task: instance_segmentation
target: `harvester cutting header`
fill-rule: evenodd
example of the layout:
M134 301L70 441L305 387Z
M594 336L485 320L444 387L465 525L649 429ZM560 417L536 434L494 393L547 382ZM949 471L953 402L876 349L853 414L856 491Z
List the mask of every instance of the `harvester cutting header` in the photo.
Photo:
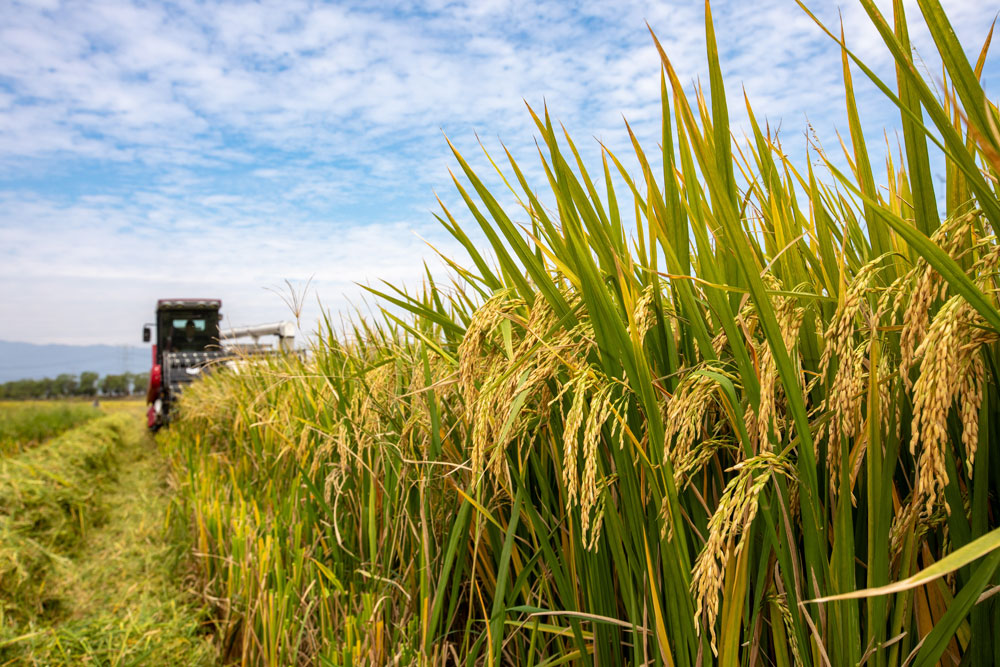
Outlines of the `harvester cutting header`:
M224 330L220 330L221 312L221 299L159 299L156 310L156 338L152 348L152 365L146 401L150 406L147 415L147 426L155 430L169 422L170 409L184 386L196 379L210 366L231 358L235 355L256 354L275 350L260 343L260 337L277 336L279 351L290 351L294 346L295 325L288 321ZM151 324L146 324L143 329L143 342L151 342ZM234 341L246 338L252 339L252 343L240 344Z

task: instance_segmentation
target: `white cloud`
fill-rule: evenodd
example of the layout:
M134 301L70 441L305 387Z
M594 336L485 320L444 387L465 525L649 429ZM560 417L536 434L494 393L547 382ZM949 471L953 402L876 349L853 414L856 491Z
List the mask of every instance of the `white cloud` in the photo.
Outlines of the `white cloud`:
M46 233L40 234L31 227L2 224L0 231L0 292L0 317L4 338L54 342L130 342L137 322L148 320L154 299L165 296L223 296L229 321L235 325L288 317L281 300L264 292L264 288L282 287L284 278L303 285L311 279L313 292L329 307L340 309L360 294L356 284L385 279L398 284L417 284L423 272L422 262L434 255L417 235L434 236L430 225L415 226L406 222L337 226L304 221L261 222L259 217L233 212L252 221L205 227L194 209L165 209L171 204L162 201L157 218L145 218L142 206L101 197L78 202L68 210L46 201L2 201L5 218L29 219ZM61 320L66 325L36 332L38 324ZM319 316L315 306L307 310L306 329ZM444 243L446 251L459 257L457 245Z

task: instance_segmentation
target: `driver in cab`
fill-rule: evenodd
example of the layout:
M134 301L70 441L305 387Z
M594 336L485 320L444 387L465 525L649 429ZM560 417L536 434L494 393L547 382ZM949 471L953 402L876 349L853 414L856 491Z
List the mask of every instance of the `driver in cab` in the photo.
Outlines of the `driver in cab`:
M188 319L182 329L176 328L171 328L171 335L167 338L168 344L167 351L190 349L191 344L195 342L198 331L198 329L193 319Z

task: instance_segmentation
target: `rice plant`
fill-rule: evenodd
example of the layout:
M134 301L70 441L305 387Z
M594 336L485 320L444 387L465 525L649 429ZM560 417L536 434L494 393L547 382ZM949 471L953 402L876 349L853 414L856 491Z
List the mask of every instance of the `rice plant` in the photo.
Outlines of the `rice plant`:
M267 664L911 665L997 664L998 500L1000 457L997 288L1000 152L999 113L979 83L989 39L976 63L968 62L937 0L917 3L943 61L947 81L941 98L912 59L902 1L886 17L871 0L861 2L896 61L896 83L883 82L852 53L841 35L824 27L841 53L850 135L844 142L846 170L815 145L798 168L747 103L751 134L747 143L733 138L710 9L705 12L710 91L686 94L661 44L662 138L654 152L633 139L629 159L606 151L592 178L574 144L543 110L529 109L537 127L547 191L535 190L512 155L490 158L522 208L507 212L457 149L455 185L467 210L442 209L439 219L472 258L446 287L429 280L416 294L391 286L371 290L388 306L379 322L357 320L342 332L326 321L310 358L271 359L213 376L184 395L181 418L165 438L190 521L206 599L215 605L223 656ZM853 93L855 75L869 76L899 110L904 144L900 157L886 156L888 183L876 183ZM468 224L476 225L490 245L487 253L473 243ZM934 192L933 173L946 173L945 192ZM943 164L931 164L929 143L939 147Z

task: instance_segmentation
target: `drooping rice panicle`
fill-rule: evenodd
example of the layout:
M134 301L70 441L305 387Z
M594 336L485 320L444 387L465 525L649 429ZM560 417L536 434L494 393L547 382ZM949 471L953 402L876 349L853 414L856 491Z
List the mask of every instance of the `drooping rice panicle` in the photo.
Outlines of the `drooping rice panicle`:
M628 155L602 150L600 168L589 174L585 156L543 109L528 108L540 139L541 184L505 149L506 164L487 156L522 205L514 218L455 146L456 183L466 214L442 207L441 222L472 259L468 270L453 260L454 286L374 293L393 307L338 331L325 319L310 355L255 360L197 383L183 398L181 418L164 437L195 548L201 589L215 607L219 641L232 659L269 664L596 664L605 665L992 664L1000 607L992 602L998 567L998 330L1000 115L979 81L986 53L970 64L937 0L918 0L920 12L943 64L945 98L913 59L903 2L893 1L891 17L866 0L861 4L894 59L897 88L876 80L902 114L903 146L886 160L885 184L873 168L851 76L875 77L840 33L827 30L842 58L849 131L841 163L814 142L803 156L791 155L746 99L746 140L734 141L710 7L706 5L708 88L688 93L661 42L661 137L646 147L630 126ZM883 589L920 573L951 576Z

